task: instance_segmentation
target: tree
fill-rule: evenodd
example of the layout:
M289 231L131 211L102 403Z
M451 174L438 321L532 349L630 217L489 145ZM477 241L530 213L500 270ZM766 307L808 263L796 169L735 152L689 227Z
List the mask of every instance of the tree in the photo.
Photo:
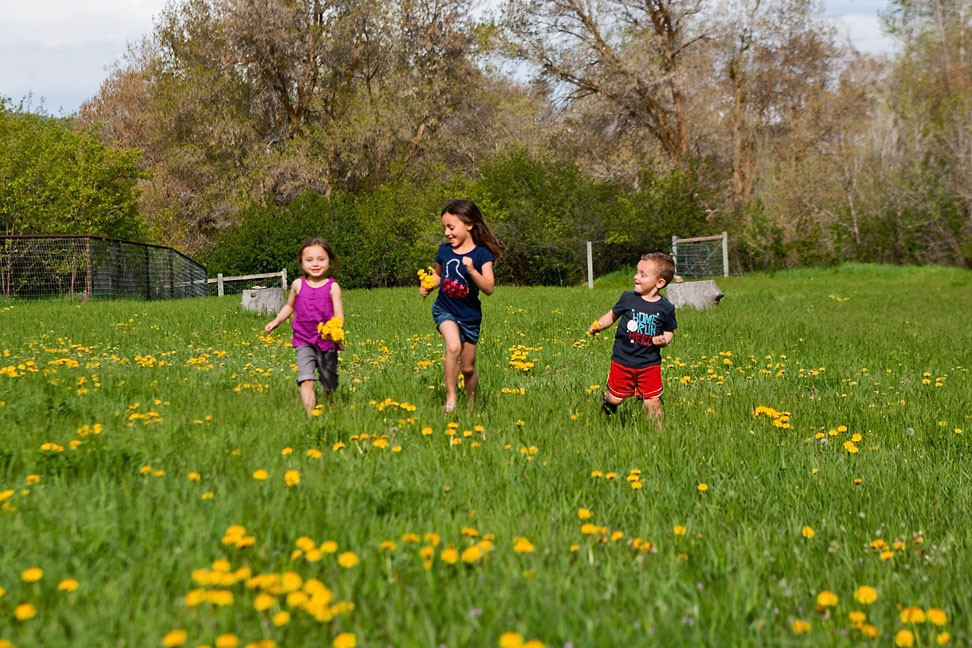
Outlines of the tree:
M366 192L394 179L477 157L456 134L480 134L472 147L481 152L492 144L489 125L505 98L516 94L515 88L490 81L472 62L479 40L464 0L399 0L390 4L371 0L186 0L168 7L157 22L154 34L131 50L103 86L98 96L82 108L82 121L98 128L105 138L144 149L146 162L156 170L153 180L144 184L143 206L153 225L190 251L205 247L214 233L235 223L241 210L251 204L285 204L307 190L327 196L334 190Z
M635 126L647 129L667 157L678 167L687 162L693 149L686 107L688 88L683 62L693 47L707 38L698 18L703 6L702 0L608 0L600 4L581 0L510 0L506 8L505 23L510 34L510 51L513 56L536 66L541 76L551 81L563 101L574 102L593 96L604 100L612 107L618 129Z
M139 152L135 150L114 150L106 147L91 133L74 131L67 120L23 111L24 106L12 107L0 97L0 229L4 234L83 233L140 240L146 233L137 209L138 192L137 181L148 176L139 168Z

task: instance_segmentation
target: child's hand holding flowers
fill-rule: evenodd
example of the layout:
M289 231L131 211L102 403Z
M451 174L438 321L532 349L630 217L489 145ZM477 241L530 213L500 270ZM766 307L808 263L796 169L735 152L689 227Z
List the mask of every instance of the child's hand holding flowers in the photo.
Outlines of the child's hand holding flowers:
M436 286L436 280L433 269L430 267L426 269L419 269L417 273L420 280L420 292L424 299Z
M596 335L596 334L600 332L601 328L599 320L595 320L588 329L587 334L592 337Z
M332 317L325 323L318 323L318 331L322 338L330 339L339 344L343 341L345 334L343 327L343 318L339 317Z

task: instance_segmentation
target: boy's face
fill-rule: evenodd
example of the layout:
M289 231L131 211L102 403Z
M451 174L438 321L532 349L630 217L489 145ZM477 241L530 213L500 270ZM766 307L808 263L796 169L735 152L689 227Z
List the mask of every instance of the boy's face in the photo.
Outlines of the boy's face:
M634 276L634 289L637 294L643 296L649 295L661 290L665 285L665 280L660 276L657 266L654 262L646 260L641 260L638 264L636 272Z

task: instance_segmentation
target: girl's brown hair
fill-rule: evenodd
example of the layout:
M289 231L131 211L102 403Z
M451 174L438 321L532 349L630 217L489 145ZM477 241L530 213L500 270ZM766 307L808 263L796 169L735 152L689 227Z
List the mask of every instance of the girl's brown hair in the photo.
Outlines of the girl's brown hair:
M306 240L301 246L298 253L298 265L301 266L303 251L309 247L316 246L322 247L328 256L329 262L328 270L326 276L332 276L337 273L339 263L336 255L327 241L322 238L314 237Z
M489 229L479 209L470 199L457 199L449 202L443 208L440 216L449 213L459 218L464 224L472 226L471 232L474 242L489 249L495 258L499 258L504 251L505 247Z

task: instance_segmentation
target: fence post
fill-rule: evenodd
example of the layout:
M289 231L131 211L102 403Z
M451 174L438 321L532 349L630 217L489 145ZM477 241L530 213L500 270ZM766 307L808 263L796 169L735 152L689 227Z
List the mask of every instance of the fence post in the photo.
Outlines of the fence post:
M592 244L591 240L586 242L587 258L587 267L588 285L589 289L593 289L593 272L592 249Z
M281 280L282 288L286 294L287 288L287 269L283 268L281 271Z
M218 296L223 298L224 294L223 274L218 272L217 278Z
M146 245L144 248L145 266L145 296L147 300L151 300L150 266L150 258L149 249Z
M86 244L86 274L87 272L85 291L85 301L91 301L93 296L92 291L92 268L91 245L91 237L87 236L85 240Z
M674 262L675 274L679 273L678 272L677 251L677 236L672 234L671 254Z
M729 277L728 245L728 241L727 232L723 230L722 235L722 244L723 262L724 276Z

